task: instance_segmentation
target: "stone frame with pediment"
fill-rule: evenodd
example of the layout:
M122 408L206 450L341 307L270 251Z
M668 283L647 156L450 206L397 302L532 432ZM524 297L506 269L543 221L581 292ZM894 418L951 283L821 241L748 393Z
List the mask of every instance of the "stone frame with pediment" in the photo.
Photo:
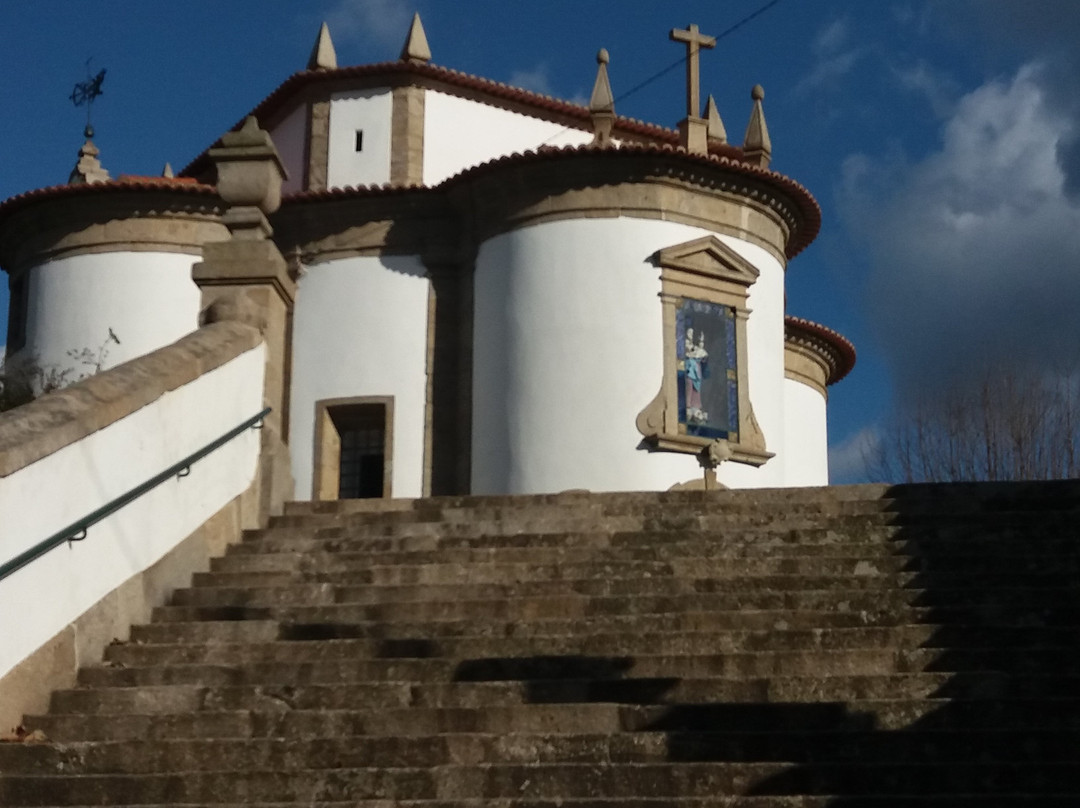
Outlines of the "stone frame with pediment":
M661 269L661 299L663 330L663 376L659 393L637 416L636 425L651 450L698 454L708 466L710 457L720 456L733 461L759 466L774 456L766 447L764 435L754 415L749 394L747 323L751 311L747 305L750 287L756 282L760 271L714 235L660 249L650 260ZM676 336L676 320L678 308L686 298L728 307L734 312L735 324L738 431L725 438L712 438L690 435L679 421L678 402L678 366Z

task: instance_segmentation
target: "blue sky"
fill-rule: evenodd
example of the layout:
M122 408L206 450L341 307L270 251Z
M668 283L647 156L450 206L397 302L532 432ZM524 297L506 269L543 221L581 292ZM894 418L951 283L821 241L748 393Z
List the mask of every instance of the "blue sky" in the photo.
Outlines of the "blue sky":
M947 383L973 367L1015 359L1051 365L1069 360L1080 337L1080 271L1080 69L1080 2L1058 0L781 0L702 56L702 89L715 95L731 139L740 142L750 110L750 87L761 82L774 150L772 167L806 184L822 205L825 220L818 241L788 266L788 309L845 333L860 351L853 375L832 389L829 418L835 481L859 480L858 447L878 436L892 402ZM396 58L413 11L421 11L435 63L569 99L588 98L599 46L611 52L610 75L616 97L677 61L684 51L666 38L668 30L692 22L714 35L767 4L767 0L653 3L642 0L548 0L536 4L495 0L240 0L170 3L135 0L52 0L0 3L0 66L4 79L0 158L0 198L65 181L80 145L84 114L67 100L73 84L85 77L85 62L109 72L93 116L103 163L113 173L158 174L166 160L179 170L295 70L303 69L320 21L328 20L342 66ZM671 126L683 115L683 70L678 68L616 104L619 113ZM0 292L0 326L7 320L5 289Z

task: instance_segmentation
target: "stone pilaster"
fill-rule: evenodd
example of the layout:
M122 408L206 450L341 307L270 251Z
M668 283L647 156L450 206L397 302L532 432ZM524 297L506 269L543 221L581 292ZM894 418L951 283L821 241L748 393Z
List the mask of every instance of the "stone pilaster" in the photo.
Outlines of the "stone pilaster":
M280 206L281 186L286 174L268 133L260 129L254 118L249 117L241 130L223 135L222 145L209 153L218 170L218 192L228 206L222 220L230 231L230 240L204 244L202 262L193 266L193 278L202 291L202 323L236 319L260 330L266 345L267 359L264 383L264 403L273 409L263 426L259 476L256 486L259 524L270 514L279 512L284 501L292 496L292 482L287 443L291 345L291 318L296 289L285 258L269 238L273 231L266 217Z

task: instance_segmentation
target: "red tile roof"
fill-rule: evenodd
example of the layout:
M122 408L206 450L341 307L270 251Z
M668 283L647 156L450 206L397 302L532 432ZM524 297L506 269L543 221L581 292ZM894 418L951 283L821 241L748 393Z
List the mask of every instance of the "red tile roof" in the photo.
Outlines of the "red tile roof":
M116 178L115 182L140 184L155 183L186 184L198 183L197 179L190 177L171 177L121 174Z
M510 154L467 169L448 179L433 188L441 188L518 163L587 155L592 156L602 155L609 159L645 154L672 156L752 178L772 187L791 199L801 218L802 224L794 233L787 247L787 258L793 258L815 239L821 227L821 210L815 198L805 187L785 175L740 160L718 155L697 155L668 144L626 143L617 148L599 148L590 145L568 146L543 146L536 150ZM346 186L317 191L299 192L286 197L286 202L298 202L306 200L324 200L363 195L392 194L423 189L423 186Z
M197 182L192 178L141 177L122 175L117 179L98 183L50 186L18 194L0 202L0 221L17 210L42 200L86 195L164 191L188 195L216 196L217 192L215 187Z
M785 335L789 337L805 336L825 344L834 355L836 365L826 383L832 385L844 378L854 368L856 361L856 351L853 344L841 334L825 326L806 319L787 315L785 319Z

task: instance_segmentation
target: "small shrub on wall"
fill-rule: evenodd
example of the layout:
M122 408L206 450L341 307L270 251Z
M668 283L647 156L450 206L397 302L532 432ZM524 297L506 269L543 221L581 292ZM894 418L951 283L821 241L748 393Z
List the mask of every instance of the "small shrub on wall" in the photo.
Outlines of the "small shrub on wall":
M65 387L100 372L108 356L108 347L111 342L121 343L110 327L106 340L96 349L88 348L68 350L67 354L72 364L64 369L54 365L43 365L36 356L19 354L0 361L0 413L27 403L42 395Z

